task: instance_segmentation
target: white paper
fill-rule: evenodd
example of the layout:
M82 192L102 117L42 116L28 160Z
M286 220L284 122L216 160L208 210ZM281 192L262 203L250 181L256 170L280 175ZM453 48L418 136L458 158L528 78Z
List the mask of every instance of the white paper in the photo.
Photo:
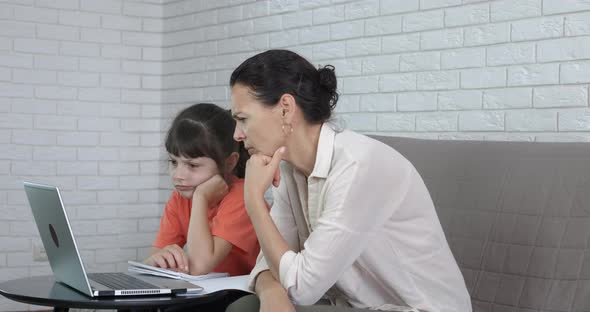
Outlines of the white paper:
M225 277L203 280L193 283L194 284L203 287L203 291L198 294L202 295L213 293L222 290L239 290L251 293L253 293L248 287L249 275L241 275L237 276Z
M133 261L128 261L128 271L142 274L146 274L158 276L171 278L184 280L192 283L195 282L200 282L204 280L211 279L226 277L230 274L226 273L211 273L203 275L191 275L167 269L160 268L147 265L139 262Z

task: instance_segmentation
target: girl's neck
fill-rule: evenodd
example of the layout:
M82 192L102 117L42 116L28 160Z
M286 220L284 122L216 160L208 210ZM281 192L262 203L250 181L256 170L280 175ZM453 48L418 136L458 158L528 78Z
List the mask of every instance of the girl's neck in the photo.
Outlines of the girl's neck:
M287 148L285 160L291 164L300 171L307 177L312 173L314 167L317 154L317 150L321 128L322 124L313 124L299 127L297 126L291 134L287 144Z

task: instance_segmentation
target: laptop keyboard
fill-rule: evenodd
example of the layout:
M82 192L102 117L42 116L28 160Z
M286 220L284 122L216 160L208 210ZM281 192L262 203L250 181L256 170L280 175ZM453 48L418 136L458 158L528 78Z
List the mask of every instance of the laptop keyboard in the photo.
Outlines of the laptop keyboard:
M129 275L120 272L118 273L89 273L88 277L94 281L116 290L135 289L158 289L159 287L148 283Z

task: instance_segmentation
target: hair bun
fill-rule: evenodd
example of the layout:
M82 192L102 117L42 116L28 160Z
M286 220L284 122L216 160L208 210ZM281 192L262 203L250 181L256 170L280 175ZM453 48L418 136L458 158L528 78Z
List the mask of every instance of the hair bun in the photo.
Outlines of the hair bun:
M327 65L322 67L321 66L318 70L319 76L319 83L321 87L325 89L331 94L332 94L336 91L337 85L337 81L335 73L335 67L331 65Z

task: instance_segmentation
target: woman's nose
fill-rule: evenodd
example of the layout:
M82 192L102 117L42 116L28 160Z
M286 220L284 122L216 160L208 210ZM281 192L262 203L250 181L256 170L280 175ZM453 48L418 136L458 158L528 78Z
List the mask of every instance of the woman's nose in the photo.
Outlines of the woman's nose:
M244 132L239 128L241 127L236 126L235 129L233 137L235 141L239 142L243 141L245 137Z

